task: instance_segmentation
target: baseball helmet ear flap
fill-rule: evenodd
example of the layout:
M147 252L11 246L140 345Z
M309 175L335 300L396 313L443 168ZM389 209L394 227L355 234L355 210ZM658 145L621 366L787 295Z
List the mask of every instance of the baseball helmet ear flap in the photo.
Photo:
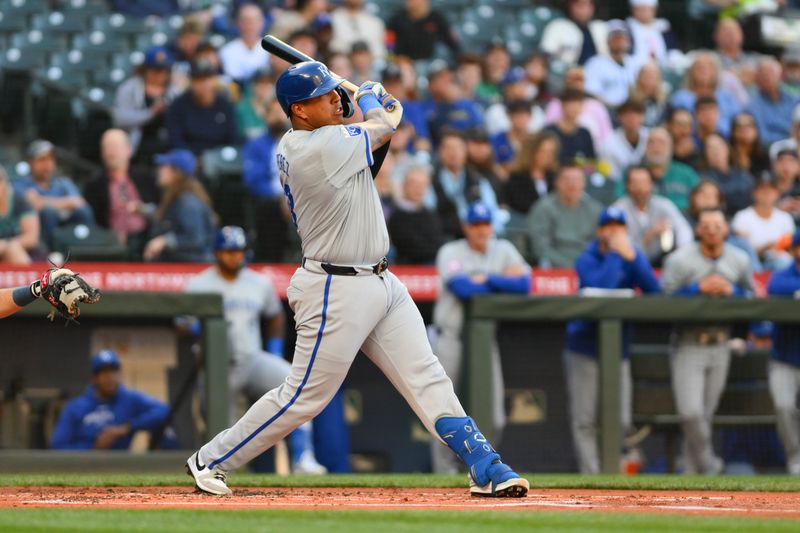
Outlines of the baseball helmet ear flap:
M354 114L354 107L353 102L350 97L348 91L341 86L340 86L335 89L341 98L341 102L343 114L343 118L351 118Z

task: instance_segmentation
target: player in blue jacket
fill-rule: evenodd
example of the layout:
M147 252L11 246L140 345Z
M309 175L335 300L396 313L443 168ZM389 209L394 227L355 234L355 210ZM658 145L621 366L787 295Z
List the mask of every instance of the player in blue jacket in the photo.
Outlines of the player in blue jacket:
M601 213L598 221L597 236L577 259L575 266L581 288L626 289L637 288L646 293L660 293L660 285L650 264L643 252L633 245L628 235L624 211L610 206ZM599 473L600 469L597 435L597 414L599 374L596 322L581 320L568 322L565 355L565 369L571 416L571 424L575 449L581 473ZM628 352L629 333L627 327L624 333L621 369L621 424L623 431L628 431L632 422L632 384Z
M778 430L786 455L788 473L800 476L800 413L797 407L797 396L800 391L800 331L797 324L784 324L776 323L772 335L773 342L768 376L771 395L775 406ZM785 269L774 272L768 284L768 295L800 297L800 230L792 238L791 252L795 259L794 263Z
M128 449L134 433L140 430L153 430L165 420L169 410L167 405L141 392L129 389L121 384L119 358L115 352L103 349L92 357L92 383L87 388L84 394L70 401L61 412L52 436L51 448L60 450L121 449Z

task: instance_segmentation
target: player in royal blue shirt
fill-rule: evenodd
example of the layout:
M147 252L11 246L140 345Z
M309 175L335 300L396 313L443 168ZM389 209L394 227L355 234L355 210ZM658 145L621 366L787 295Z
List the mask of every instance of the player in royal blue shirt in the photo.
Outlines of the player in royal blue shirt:
M119 358L115 352L103 349L92 357L92 381L83 394L72 400L62 410L53 433L51 445L52 449L71 450L108 449L129 449L133 434L140 430L153 430L163 423L169 410L167 405L141 392L126 388L121 382Z

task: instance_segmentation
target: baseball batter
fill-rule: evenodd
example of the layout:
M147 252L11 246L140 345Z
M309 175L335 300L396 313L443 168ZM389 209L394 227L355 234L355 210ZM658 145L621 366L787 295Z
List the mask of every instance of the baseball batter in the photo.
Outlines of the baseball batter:
M434 321L438 334L436 352L447 374L458 388L462 364L462 349L463 303L480 294L495 293L508 293L529 294L531 278L530 268L511 242L494 238L493 214L489 206L481 202L470 204L462 228L465 238L448 243L441 247L437 255L436 264L441 286L434 310ZM504 387L499 348L494 339L491 352L492 374L492 418L497 434L501 434L505 426ZM431 454L433 469L435 473L456 473L458 466L454 456L437 443L433 443Z
M297 339L291 372L284 383L258 400L237 423L217 435L187 460L187 469L200 490L213 494L230 494L226 474L246 463L322 410L341 385L359 349L377 365L409 403L429 431L449 447L468 465L471 494L494 496L525 496L530 484L501 461L500 457L465 413L448 378L428 342L422 319L405 286L387 268L388 235L372 174L373 152L389 141L402 116L402 107L379 83L365 82L355 95L366 121L344 126L344 119L352 114L352 105L338 78L319 62L302 62L287 69L276 82L276 95L293 126L277 147L277 164L293 219L302 242L304 261L293 277L287 292L289 304L295 313Z
M223 296L225 318L227 325L230 360L229 391L230 421L235 422L238 396L244 394L251 403L282 383L289 374L290 365L283 357L284 318L282 305L269 280L245 266L247 245L246 235L242 227L226 226L219 231L215 240L215 256L217 264L190 279L185 290L189 293L217 293ZM317 462L314 454L311 423L307 422L291 433L289 439L291 448L294 473L317 474L327 473L326 468ZM266 321L268 330L267 351L262 350L261 319Z

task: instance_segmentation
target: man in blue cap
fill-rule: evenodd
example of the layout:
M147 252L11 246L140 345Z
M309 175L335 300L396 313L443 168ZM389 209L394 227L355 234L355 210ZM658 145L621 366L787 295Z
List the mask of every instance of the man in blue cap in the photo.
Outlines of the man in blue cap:
M796 324L775 323L772 335L773 344L769 366L769 385L775 408L779 435L785 451L788 472L793 475L800 475L800 413L797 406L797 397L800 390L800 332ZM784 269L775 271L768 284L768 295L800 297L800 230L794 234L790 251L794 259L793 264Z
M659 283L644 253L633 245L627 231L625 213L617 207L607 207L599 216L596 237L576 260L575 267L581 289L639 289L647 294L660 292ZM600 472L597 432L599 374L597 338L597 323L589 321L576 320L568 323L565 356L565 369L570 407L573 438L580 472L592 474ZM629 331L625 330L621 368L621 426L624 432L632 426L632 384L628 352Z
M531 269L514 246L508 240L494 238L492 209L486 204L481 202L470 203L462 228L465 238L445 244L438 252L436 263L441 286L434 310L433 323L439 333L435 345L440 362L458 391L462 361L462 346L463 304L476 295L494 293L510 293L529 294L531 285ZM504 388L500 363L499 347L494 343L492 349L492 370L493 392L492 409L494 426L498 435L505 426ZM454 473L458 471L458 459L435 440L432 444L432 461L434 471L438 473Z
M125 387L121 382L120 361L116 352L109 350L101 350L94 355L91 360L92 381L83 394L67 403L60 415L53 433L51 444L52 449L68 450L113 449L121 450L129 448L134 433L141 430L154 430L162 424L167 416L169 409L167 405L143 393Z

